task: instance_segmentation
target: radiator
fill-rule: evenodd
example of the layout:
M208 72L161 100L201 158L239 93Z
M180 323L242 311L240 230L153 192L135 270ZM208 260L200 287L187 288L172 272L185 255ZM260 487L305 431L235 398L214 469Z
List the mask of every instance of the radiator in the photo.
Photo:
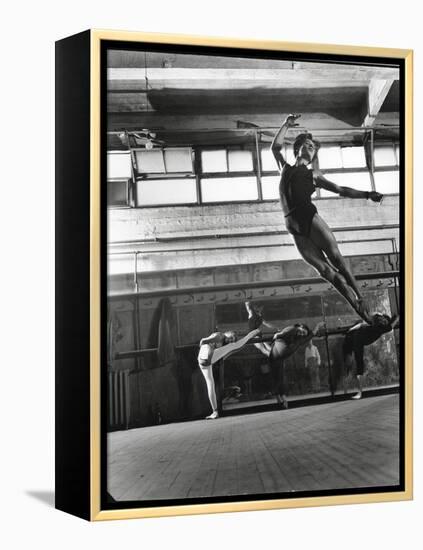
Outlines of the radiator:
M108 376L108 401L107 405L108 415L108 425L109 429L128 429L130 421L130 403L129 380L129 370L121 370L119 371L109 371Z

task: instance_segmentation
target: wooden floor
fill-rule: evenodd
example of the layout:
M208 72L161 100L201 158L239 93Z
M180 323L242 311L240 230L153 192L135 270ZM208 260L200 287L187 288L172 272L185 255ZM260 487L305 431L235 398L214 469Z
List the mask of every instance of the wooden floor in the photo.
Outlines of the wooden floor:
M108 437L108 491L117 500L145 500L302 491L396 485L399 481L399 395L384 396L305 407L284 411L263 412L255 414L224 417L214 421L197 421L171 424L111 433Z

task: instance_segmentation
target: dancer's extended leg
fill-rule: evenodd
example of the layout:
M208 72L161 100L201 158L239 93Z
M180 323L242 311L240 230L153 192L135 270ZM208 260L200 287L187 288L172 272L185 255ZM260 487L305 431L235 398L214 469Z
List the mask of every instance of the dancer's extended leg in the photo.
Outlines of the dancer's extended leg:
M321 249L309 238L303 236L295 235L294 238L298 250L305 261L315 269L320 275L323 278L333 285L338 292L345 298L352 307L364 320L368 320L368 314L364 311L360 300L356 295L354 290L348 284L344 276L340 273L331 265Z
M370 321L370 315L368 311L355 278L347 263L341 253L333 233L330 228L320 216L316 214L313 219L310 232L310 238L318 247L322 249L331 263L345 279L347 283L353 290L359 302L359 314L365 321Z
M247 344L249 340L250 340L256 336L260 333L260 329L255 329L247 334L246 336L239 340L235 342L227 344L215 350L211 359L211 363L214 364L218 361L227 357L231 354L237 351Z

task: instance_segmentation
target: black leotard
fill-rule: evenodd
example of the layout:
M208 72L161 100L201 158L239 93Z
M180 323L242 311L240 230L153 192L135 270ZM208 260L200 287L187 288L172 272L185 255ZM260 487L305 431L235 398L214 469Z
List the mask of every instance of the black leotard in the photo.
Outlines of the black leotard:
M295 166L285 164L282 173L279 188L280 199L285 218L286 227L289 232L294 235L309 236L312 220L317 211L316 207L311 200L311 196L315 190L315 186L313 180L313 174L312 170L308 170L305 165Z
M380 326L364 325L357 329L351 330L346 334L343 344L343 352L344 356L354 353L356 364L356 374L363 375L364 371L364 347L373 343L385 333L392 331L392 325L390 324L385 326Z

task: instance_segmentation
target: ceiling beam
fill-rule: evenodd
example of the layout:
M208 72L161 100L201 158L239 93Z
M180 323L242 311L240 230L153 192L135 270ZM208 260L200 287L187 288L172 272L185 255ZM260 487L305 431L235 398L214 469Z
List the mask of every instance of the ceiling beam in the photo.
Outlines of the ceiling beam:
M216 114L203 116L189 115L177 115L170 113L159 115L153 112L143 113L129 112L108 114L108 131L127 129L128 130L146 128L158 131L194 131L207 128L210 132L214 130L239 129L239 121L251 123L259 127L272 128L277 129L289 113L285 111L266 114L254 113L239 112L229 115ZM301 126L305 127L312 132L322 128L329 128L347 131L352 126L352 121L343 120L342 117L326 113L304 113L301 119ZM356 119L354 126L360 126L362 119Z
M363 126L373 126L381 108L390 90L394 80L390 80L372 79L369 84L368 91L368 111L366 116L363 122Z
M176 88L183 89L187 88L196 89L234 89L256 87L266 85L273 88L301 87L312 88L317 84L321 87L350 86L362 86L372 80L395 80L399 78L399 69L384 67L350 66L332 66L328 65L303 68L294 64L293 68L275 69L242 69L166 68L109 68L107 72L108 92L146 90L146 77L148 81L148 89Z

